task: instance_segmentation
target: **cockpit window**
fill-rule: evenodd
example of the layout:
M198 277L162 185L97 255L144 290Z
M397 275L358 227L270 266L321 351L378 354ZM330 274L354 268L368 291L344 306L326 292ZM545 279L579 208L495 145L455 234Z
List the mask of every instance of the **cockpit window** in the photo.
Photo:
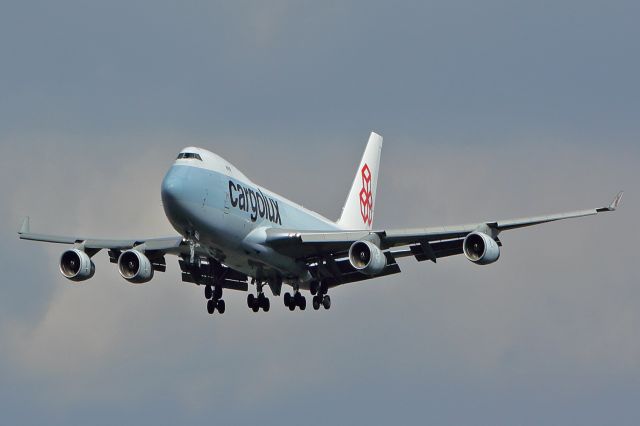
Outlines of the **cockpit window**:
M180 153L177 159L196 159L200 161L202 161L202 159L200 155L196 153L190 153L184 152L186 153Z

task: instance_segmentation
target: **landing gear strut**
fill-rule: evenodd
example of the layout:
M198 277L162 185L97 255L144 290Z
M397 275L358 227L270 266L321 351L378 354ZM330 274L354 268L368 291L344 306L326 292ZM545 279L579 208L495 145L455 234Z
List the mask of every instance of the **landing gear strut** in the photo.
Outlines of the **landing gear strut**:
M205 285L205 298L208 299L221 299L222 295L222 288L218 286L213 288L211 286L207 285L206 287Z

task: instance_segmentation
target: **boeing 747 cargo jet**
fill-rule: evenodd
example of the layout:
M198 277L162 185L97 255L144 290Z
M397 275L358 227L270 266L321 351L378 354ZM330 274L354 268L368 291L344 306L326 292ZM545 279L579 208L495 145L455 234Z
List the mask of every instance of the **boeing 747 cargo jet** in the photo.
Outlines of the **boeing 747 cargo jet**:
M400 273L399 258L414 257L418 262L461 254L476 265L488 265L499 260L501 243L499 235L504 231L565 219L583 217L616 210L623 196L621 191L609 206L573 212L509 220L494 220L465 225L406 229L374 229L373 224L380 160L383 138L372 132L339 219L334 222L254 183L231 163L205 149L189 147L182 150L164 178L161 187L162 202L166 216L179 235L161 238L119 240L44 235L31 232L27 216L19 233L20 239L63 244L72 246L61 254L59 266L61 274L70 281L80 282L93 278L95 271L93 257L102 250L107 250L111 263L117 264L120 275L128 282L138 284L152 281L155 272L165 272L167 255L177 255L183 281L203 286L208 313L225 313L224 289L249 292L250 283L256 289L247 295L247 306L255 312L270 310L270 300L264 291L268 287L274 296L281 296L283 283L293 289L284 293L284 304L291 310L306 308L306 300L301 291L311 292L313 309L329 309L332 303L328 292L335 287L374 278Z

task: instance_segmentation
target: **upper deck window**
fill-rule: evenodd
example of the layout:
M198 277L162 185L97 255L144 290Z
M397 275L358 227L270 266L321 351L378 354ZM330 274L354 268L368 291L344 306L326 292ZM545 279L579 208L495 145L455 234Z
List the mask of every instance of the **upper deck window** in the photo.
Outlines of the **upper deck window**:
M184 152L186 153L180 153L177 159L196 159L200 161L202 161L202 159L200 155L196 153L188 153Z

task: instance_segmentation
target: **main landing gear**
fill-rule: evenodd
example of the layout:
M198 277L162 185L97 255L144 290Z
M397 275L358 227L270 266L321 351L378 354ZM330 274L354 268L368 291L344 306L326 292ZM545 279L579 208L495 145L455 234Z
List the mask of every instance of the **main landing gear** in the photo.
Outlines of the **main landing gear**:
M295 310L296 307L300 308L300 310L306 310L306 298L298 291L296 291L293 296L289 292L285 293L284 298L284 303L289 309L291 311Z
M319 310L321 305L326 310L330 309L331 305L331 300L329 295L327 294L328 290L326 284L319 282L312 282L310 286L310 290L313 296L312 305L314 310Z
M222 288L218 286L213 288L208 285L205 288L205 298L209 300L207 300L207 313L212 314L217 310L221 314L225 313L226 307L225 302L222 298Z
M253 310L253 312L258 312L262 308L263 312L268 312L270 308L270 302L269 298L265 296L263 292L260 291L257 296L257 297L250 293L247 297L247 304L249 308Z
M330 309L331 305L331 300L329 295L317 295L315 296L314 296L312 301L313 309L318 310L322 305L326 310Z

